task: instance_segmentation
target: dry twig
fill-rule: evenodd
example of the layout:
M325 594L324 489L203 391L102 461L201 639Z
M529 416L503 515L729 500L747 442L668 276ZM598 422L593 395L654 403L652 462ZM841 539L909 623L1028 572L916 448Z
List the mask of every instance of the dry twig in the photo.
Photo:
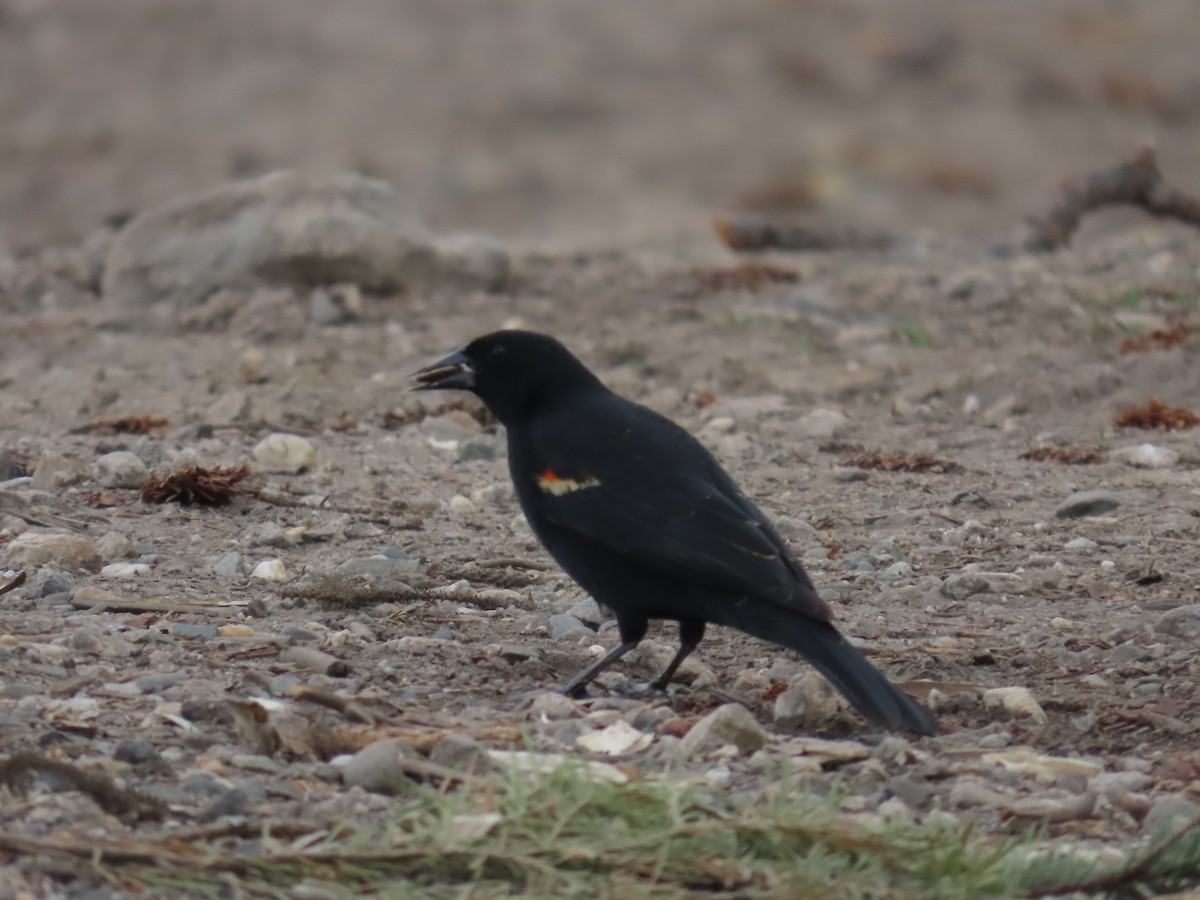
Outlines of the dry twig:
M50 759L33 752L19 752L0 763L0 782L17 791L26 791L33 776L40 774L66 783L73 789L87 794L106 812L128 822L160 820L165 813L165 806L158 800L119 785L104 773L87 771L64 761Z
M891 235L867 232L850 227L816 226L755 216L742 215L734 218L719 219L713 224L720 239L731 249L746 252L754 252L774 249L792 251L869 250L887 249L898 242Z
M1093 173L1082 178L1072 178L1063 184L1060 198L1046 214L1032 220L1032 232L1021 245L1025 251L1034 253L1051 252L1067 245L1085 214L1107 206L1126 205L1136 206L1157 217L1172 218L1200 228L1200 199L1169 187L1164 180L1153 148L1145 147L1130 159L1108 169Z

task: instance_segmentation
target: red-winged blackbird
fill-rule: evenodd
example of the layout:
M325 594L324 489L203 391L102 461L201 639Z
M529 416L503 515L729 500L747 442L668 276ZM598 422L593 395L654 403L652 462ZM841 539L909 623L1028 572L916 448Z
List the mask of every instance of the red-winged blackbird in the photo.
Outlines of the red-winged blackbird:
M417 389L460 389L475 393L506 428L510 470L521 507L533 531L569 576L616 614L621 643L575 676L562 690L574 695L644 638L651 618L679 621L681 647L654 686L663 689L682 662L700 643L708 623L728 626L798 651L847 697L860 714L881 727L933 734L937 718L883 677L831 624L832 612L770 522L696 439L667 418L611 392L556 339L528 331L500 331L477 338L463 349L416 373Z

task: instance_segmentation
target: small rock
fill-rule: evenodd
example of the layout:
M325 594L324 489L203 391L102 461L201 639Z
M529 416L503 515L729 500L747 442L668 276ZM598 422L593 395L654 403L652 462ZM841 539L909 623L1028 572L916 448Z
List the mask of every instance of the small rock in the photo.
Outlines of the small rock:
M382 577L413 573L419 571L423 564L420 557L411 557L395 558L382 555L348 560L336 567L336 571L343 574L376 577Z
M1046 723L1046 714L1027 687L1013 687L995 688L984 691L982 697L985 709L994 712L1002 712L1013 718L1028 718L1038 724Z
M307 288L350 282L365 290L388 294L448 285L460 288L489 287L501 283L508 273L508 254L491 238L455 234L437 241L412 215L395 191L385 182L353 173L316 176L285 170L191 194L138 214L116 237L105 261L102 295L127 308L140 309L163 300L177 307L193 305L223 288L269 284Z
M1075 493L1068 497L1055 511L1056 518L1075 518L1100 515L1115 510L1120 506L1120 502L1115 495L1110 492L1102 490L1096 490Z
M182 672L170 672L143 676L135 679L134 683L143 694L154 694L172 686L188 681L188 676Z
M1026 588L1025 580L1019 575L1000 572L963 572L950 575L940 586L939 591L942 595L952 600L961 601L980 593L1022 593Z
M1098 543L1085 537L1078 537L1069 541L1064 545L1064 549L1070 551L1090 551L1098 548Z
M128 538L119 532L109 531L96 540L96 548L104 561L109 562L127 560L137 555L137 552Z
M434 241L437 262L425 283L415 285L421 288L446 287L465 290L479 289L490 291L499 290L508 279L510 264L509 254L503 245L490 236L472 232L462 232L438 238Z
M597 603L593 598L588 597L573 605L566 613L586 625L596 629L608 619L613 618L611 611Z
M267 521L251 529L247 536L247 541L250 547L268 546L278 548L292 546L295 542L287 532L278 522Z
M72 582L63 574L51 569L43 569L34 580L34 597L43 598L68 592L73 588Z
M116 747L113 756L115 760L137 766L149 764L165 767L165 762L155 747L142 737L131 737L123 740Z
M6 448L0 448L0 482L7 481L12 479L26 476L26 471L24 463L14 454Z
M497 459L500 453L500 445L496 438L489 435L478 435L467 438L459 443L457 454L460 461L470 461L477 460L488 461Z
M29 531L19 535L9 543L3 553L3 563L9 567L18 568L54 564L68 570L99 571L102 561L101 556L94 544L86 538L72 533L40 532Z
M796 422L797 431L803 437L815 439L828 439L837 437L844 433L849 423L849 418L839 411L822 408L817 408L800 417Z
M555 720L573 718L580 715L580 708L574 700L560 693L547 691L539 694L535 697L530 707L530 717L536 720Z
M1176 464L1180 458L1180 454L1175 450L1148 443L1142 444L1115 450L1110 453L1111 458L1135 468L1148 469L1168 468Z
M356 786L372 792L386 794L398 794L411 789L413 783L407 772L403 761L416 758L416 753L396 740L386 739L369 744L341 764L343 782L350 787Z
M322 673L328 672L339 660L329 653L310 647L298 645L293 645L284 650L279 657L281 662L291 664L300 668Z
M244 574L245 566L242 555L236 552L227 552L221 556L214 567L214 570L216 574L228 577L237 577Z
M312 468L316 461L316 450L308 440L298 435L283 433L272 433L260 441L255 447L253 453L256 462L261 469L269 473L294 474Z
M50 449L42 450L33 472L30 484L33 489L52 492L61 487L77 483L85 478L85 472L83 466Z
M715 749L726 744L733 744L741 754L749 754L762 748L767 742L767 733L748 710L742 704L723 704L696 723L679 744L679 753L685 757L691 757L705 751Z
M449 502L449 511L452 517L459 518L465 518L471 516L476 510L475 504L467 497L460 495L454 495Z
M282 560L278 559L268 559L258 563L252 572L250 577L273 582L284 582L289 578Z
M250 399L243 391L232 390L224 393L214 402L210 405L204 414L204 420L206 424L217 427L223 427L232 425L245 419L250 414Z
M497 767L488 756L487 751L478 741L466 734L454 733L445 736L434 745L429 755L430 762L456 771L479 775L495 771Z
M297 644L300 643L314 643L321 640L319 635L307 629L294 625L289 625L283 629L282 634L288 639L289 643Z
M144 462L135 454L129 451L116 451L99 456L95 461L94 466L96 478L107 487L130 489L140 488L150 474Z
M1094 809L1097 798L1095 794L1090 792L1076 793L1065 793L1057 792L1025 797L1010 802L1006 807L1010 814L1019 818L1033 819L1052 824L1073 821L1090 817Z
M128 579L147 574L151 571L151 567L143 563L132 563L124 562L106 565L101 569L99 574L103 577L121 579Z
M547 624L550 640L558 640L570 637L594 637L595 632L584 625L580 620L569 614L557 614L549 617Z
M361 317L363 310L363 300L361 291L356 284L351 283L330 287L318 286L311 291L309 297L309 320L318 326L330 326L339 325L355 321Z
M583 749L593 753L608 755L619 755L641 751L649 746L653 739L653 735L639 731L623 719L619 719L602 729L583 733L576 740L576 744Z
M175 623L170 626L170 632L172 636L183 638L201 640L212 640L218 636L218 626L211 624Z
M1172 833L1183 825L1192 821L1200 814L1200 806L1185 796L1176 794L1164 796L1154 802L1142 823L1142 834L1149 836L1161 836Z
M775 722L783 728L807 727L816 729L834 717L838 711L838 700L829 682L814 672L807 671L790 680L788 687L775 699L773 709Z
M499 655L501 659L511 663L516 663L539 659L540 655L536 649L517 645L502 645L499 650Z
M247 793L240 788L235 787L225 791L203 812L203 818L213 820L228 817L241 817L246 815L249 805L249 798Z
M1163 614L1153 628L1157 633L1190 641L1195 641L1200 638L1200 604L1177 607Z

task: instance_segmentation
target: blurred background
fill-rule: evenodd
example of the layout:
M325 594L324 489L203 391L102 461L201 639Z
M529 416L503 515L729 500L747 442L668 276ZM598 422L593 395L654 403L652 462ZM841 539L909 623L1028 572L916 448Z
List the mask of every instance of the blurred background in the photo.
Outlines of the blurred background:
M631 0L399 2L392 0L0 0L0 249L18 253L46 242L74 240L111 215L130 213L188 191L279 168L352 169L386 178L434 228L483 228L508 241L568 243L676 240L709 231L712 213L733 208L810 212L871 227L979 237L1004 236L1029 213L1043 209L1062 177L1114 163L1144 140L1155 140L1167 178L1186 186L1200 183L1200 14L1193 0L756 0Z

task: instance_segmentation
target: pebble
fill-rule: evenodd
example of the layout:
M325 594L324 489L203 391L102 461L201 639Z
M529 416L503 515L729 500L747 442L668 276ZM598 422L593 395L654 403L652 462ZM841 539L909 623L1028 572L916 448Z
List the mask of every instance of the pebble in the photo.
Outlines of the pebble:
M32 475L30 486L36 490L53 492L58 488L81 482L86 475L83 466L50 449L44 449L41 454Z
M408 574L419 571L422 567L422 561L420 557L410 556L399 558L395 558L383 555L376 555L368 557L348 560L337 566L336 571L344 574L374 577L392 576L400 574Z
M1149 443L1144 443L1137 445L1118 449L1111 452L1110 457L1134 468L1147 469L1169 468L1179 461L1180 455L1177 451Z
M330 667L339 661L335 656L317 649L300 645L293 645L284 650L280 655L279 660L284 663L289 663L303 669L324 673L328 671Z
M1155 632L1164 635L1191 641L1195 641L1200 638L1200 604L1177 607L1170 610L1161 616L1154 627Z
M1142 833L1148 836L1159 836L1171 833L1183 825L1196 819L1200 814L1200 805L1185 796L1176 794L1162 797L1154 802L1142 824Z
M171 672L143 676L134 680L134 683L142 693L149 694L157 693L167 688L188 681L188 676L182 672Z
M1046 723L1046 714L1027 687L1016 686L984 690L982 697L985 709L994 712L1002 712L1013 718L1028 718L1038 724Z
M828 682L812 671L801 674L790 680L788 687L775 699L773 706L774 721L783 728L805 727L814 729L837 715L838 702Z
M211 624L179 623L173 623L170 627L170 634L176 637L199 640L212 640L218 636L218 626Z
M292 546L295 542L285 529L277 522L267 521L251 529L247 536L247 542L250 547L268 546L278 548Z
M266 472L282 474L293 474L312 468L316 461L316 450L308 440L298 435L283 433L272 433L260 441L253 450L254 459L260 468Z
M495 771L497 767L488 756L485 748L476 740L468 735L459 733L451 733L439 740L430 751L429 758L430 762L448 769L479 775Z
M594 636L595 632L583 624L580 620L569 614L557 614L549 617L547 624L548 633L551 640L559 640L571 637L577 638Z
M961 601L980 593L1021 593L1027 588L1022 576L1010 573L996 572L961 572L950 575L941 585L939 590L942 595L952 600Z
M157 767L165 767L165 763L155 747L142 737L130 737L121 741L114 750L113 757L116 761L122 762L137 766L151 764Z
M61 573L51 569L43 569L35 579L35 586L34 595L39 598L44 598L69 592L73 586L71 580Z
M413 784L403 764L404 760L417 758L414 751L393 739L385 739L370 744L340 763L343 782L349 787L359 787L372 792L386 794L397 794L411 788Z
M221 395L217 400L210 405L204 414L204 421L211 426L224 427L232 425L248 417L250 410L250 399L244 392L236 390L230 390Z
M282 560L276 558L265 560L257 564L252 572L250 577L273 582L285 582L289 577Z
M530 717L536 720L554 720L574 718L580 715L580 708L574 700L560 693L548 691L539 694L534 698L530 706Z
M229 817L241 817L246 815L249 805L249 796L243 789L234 787L225 791L203 812L203 818L212 820Z
M749 754L762 748L767 743L767 733L748 710L740 704L724 704L699 720L683 738L678 747L679 754L686 758L729 744L734 745L741 754Z
M1007 804L1006 809L1012 815L1019 818L1033 819L1052 824L1073 821L1090 817L1095 807L1097 796L1090 792L1077 793L1045 792L1034 796L1022 797Z
M795 422L797 432L803 437L815 439L829 439L843 435L850 421L847 416L839 411L822 408L817 408L802 416Z
M152 570L148 564L123 562L106 565L102 567L99 574L103 577L121 579L128 579L147 574Z
M500 454L500 444L497 439L489 435L476 435L461 441L458 446L457 457L460 461L470 461L477 460L488 461L497 459Z
M1114 510L1120 506L1120 501L1113 493L1103 490L1078 492L1071 495L1061 504L1056 508L1055 515L1059 518L1076 518L1101 515Z
M99 456L94 463L94 471L97 479L106 487L129 489L139 489L149 475L148 467L135 453L128 451L116 451Z
M21 568L53 564L69 570L100 571L102 557L93 542L84 537L69 533L41 532L29 531L19 535L9 543L3 553L3 564L13 568Z
M613 617L612 613L600 605L590 596L576 603L566 611L568 615L572 616L584 624L593 628L597 628L605 621Z
M459 518L467 517L473 514L477 510L475 505L468 497L461 495L454 495L449 502L449 511L452 517Z
M214 567L214 571L216 574L228 577L236 577L244 574L245 566L243 558L241 554L236 552L227 552L220 557Z
M109 531L97 539L95 546L102 559L107 562L127 560L137 555L137 552L129 539L119 532Z
M1097 549L1099 545L1097 542L1085 537L1078 537L1069 541L1064 545L1064 549L1070 551L1089 551Z
M319 635L307 629L294 625L289 625L283 629L282 633L287 640L291 643L312 643L317 642L321 639Z

